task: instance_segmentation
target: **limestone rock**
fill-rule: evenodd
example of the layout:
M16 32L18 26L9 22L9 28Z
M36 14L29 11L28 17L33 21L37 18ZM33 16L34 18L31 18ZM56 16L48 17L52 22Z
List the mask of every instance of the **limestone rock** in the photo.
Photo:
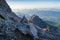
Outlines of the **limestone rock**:
M12 12L10 8L7 4L5 0L0 0L0 40L60 40L60 35L59 35L55 33L48 32L42 29L38 26L34 24L29 22L30 23L25 24L27 23L21 23L21 18L16 15ZM4 6L5 6L5 7L4 8ZM7 12L7 10L8 10L8 11Z

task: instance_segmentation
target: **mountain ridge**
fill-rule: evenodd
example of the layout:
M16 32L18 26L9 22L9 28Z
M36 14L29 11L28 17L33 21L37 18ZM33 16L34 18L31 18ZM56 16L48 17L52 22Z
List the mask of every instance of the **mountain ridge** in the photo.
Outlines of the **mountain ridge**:
M42 29L38 25L39 28L37 28L37 26L30 22L25 22L25 21L23 22L23 21L21 21L22 19L15 14L15 13L10 10L10 7L6 7L6 6L9 6L6 4L6 0L0 0L0 2L2 2L4 4L3 5L0 3L1 5L0 6L5 6L5 7L2 8L2 7L0 7L2 10L0 10L0 38L1 40L60 40L60 35L58 35L57 33L48 32ZM23 20L24 20L24 17L23 17ZM6 7L6 8L5 7ZM8 11L7 11L8 10Z
M41 18L46 21L49 21L60 22L59 16L60 18L59 14L60 16L60 11L56 11L48 10L42 10L38 9L40 10L36 9L31 9L27 10L28 9L24 10L14 10L15 14L16 12L19 17L19 13L21 17L21 14L23 16L24 15L29 18L30 17L32 16L30 15L37 15Z

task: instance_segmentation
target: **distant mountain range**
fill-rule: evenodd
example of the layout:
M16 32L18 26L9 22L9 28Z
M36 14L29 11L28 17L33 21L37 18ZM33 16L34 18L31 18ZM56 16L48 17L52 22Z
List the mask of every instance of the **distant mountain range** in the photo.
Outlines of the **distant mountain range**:
M17 9L16 10L12 10L17 13L17 15L21 17L22 16L24 15L28 18L33 15L37 15L41 18L46 21L49 21L60 22L60 17L59 19L60 15L60 9L25 9L21 10Z

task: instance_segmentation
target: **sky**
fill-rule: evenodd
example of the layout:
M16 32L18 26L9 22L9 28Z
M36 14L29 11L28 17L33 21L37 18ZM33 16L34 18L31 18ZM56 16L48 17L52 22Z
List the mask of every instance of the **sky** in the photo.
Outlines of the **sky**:
M47 8L55 8L60 9L60 0L6 0L8 4L8 6L9 4L11 8L14 9L29 9L40 8L44 8L42 9Z

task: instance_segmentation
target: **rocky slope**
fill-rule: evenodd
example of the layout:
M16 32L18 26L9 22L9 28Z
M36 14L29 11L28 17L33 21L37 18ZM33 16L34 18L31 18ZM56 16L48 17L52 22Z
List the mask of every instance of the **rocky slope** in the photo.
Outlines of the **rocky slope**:
M0 0L0 40L60 40L60 36L56 33L52 33L45 30L44 30L37 25L34 24L28 21L27 22L23 20L27 20L23 18L23 19L19 17L12 12L10 8L7 4L5 0Z
M29 22L30 22L38 26L43 29L45 29L50 32L57 33L59 33L56 31L58 31L57 27L53 26L50 24L44 21L40 18L38 17L40 16L34 15L30 18Z

